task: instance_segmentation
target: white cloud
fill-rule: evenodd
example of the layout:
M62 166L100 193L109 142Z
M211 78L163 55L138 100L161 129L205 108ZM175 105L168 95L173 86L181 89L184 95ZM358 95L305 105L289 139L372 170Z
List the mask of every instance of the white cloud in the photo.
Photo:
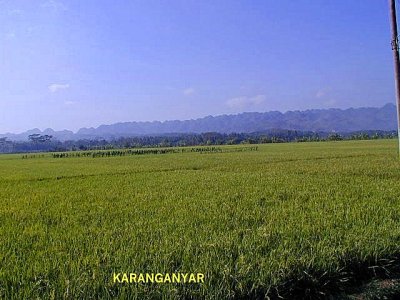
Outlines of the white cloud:
M16 35L14 32L10 32L6 34L6 39L9 40L13 39L17 36Z
M20 15L22 14L22 10L18 9L11 9L7 11L8 15Z
M54 93L60 90L68 89L71 86L68 84L59 84L56 83L49 85L48 88L50 92Z
M332 97L330 88L325 88L317 91L317 94L316 92L315 97L321 101L320 103L325 106L327 107L331 107L337 104L337 101L334 99Z
M184 95L187 96L193 95L195 93L195 89L191 87L184 89L183 92Z
M64 104L68 106L73 105L77 102L73 101L65 101Z
M62 2L54 0L47 0L49 1L45 1L41 6L44 8L47 8L56 11L66 11L67 9L67 8Z
M235 109L245 109L254 108L258 107L265 102L267 96L263 95L255 95L257 96L249 97L239 97L230 99L226 101L226 105L230 108Z
M315 97L319 99L328 97L331 93L332 90L331 87L325 87L320 89L316 92Z
M321 98L325 96L326 92L323 90L319 90L316 94L316 98Z

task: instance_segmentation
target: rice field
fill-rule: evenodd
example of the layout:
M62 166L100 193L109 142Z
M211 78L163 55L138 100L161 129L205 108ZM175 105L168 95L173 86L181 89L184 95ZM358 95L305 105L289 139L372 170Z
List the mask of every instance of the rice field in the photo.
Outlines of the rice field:
M227 150L203 155L199 152L183 151L175 153L93 157L89 155L56 158L50 153L30 159L22 159L22 154L0 155L0 299L218 299L279 298L324 298L333 293L337 295L357 283L375 277L389 277L400 268L400 167L395 140L375 140L310 143L267 144L257 145L257 151L228 151L230 146L222 146ZM204 282L118 282L113 275L122 273L173 274L199 273L204 275Z

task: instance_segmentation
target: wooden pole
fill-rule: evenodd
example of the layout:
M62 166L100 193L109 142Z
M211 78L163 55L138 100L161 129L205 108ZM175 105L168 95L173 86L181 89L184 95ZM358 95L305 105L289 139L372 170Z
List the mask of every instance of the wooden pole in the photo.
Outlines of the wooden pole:
M395 78L396 99L397 105L397 129L399 145L398 151L400 156L400 67L399 48L399 44L397 22L395 0L389 0L390 18L391 24L392 40L391 45L392 43L393 56L394 60Z

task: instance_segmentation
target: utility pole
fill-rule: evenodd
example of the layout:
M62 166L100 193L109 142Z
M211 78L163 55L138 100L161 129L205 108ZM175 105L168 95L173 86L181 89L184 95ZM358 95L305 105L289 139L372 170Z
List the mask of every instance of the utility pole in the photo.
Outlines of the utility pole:
M398 132L399 150L399 156L400 154L400 69L399 46L399 42L397 24L396 11L395 0L389 0L390 17L391 25L392 39L391 43L392 47L394 60L395 78L395 82L397 109L397 123L398 127L397 134Z

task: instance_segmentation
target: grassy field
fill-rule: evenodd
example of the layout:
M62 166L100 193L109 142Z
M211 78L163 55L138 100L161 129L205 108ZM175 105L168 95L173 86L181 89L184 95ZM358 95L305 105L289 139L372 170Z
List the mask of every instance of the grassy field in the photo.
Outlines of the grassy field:
M201 154L188 152L171 154L112 157L40 158L22 159L20 155L0 155L0 297L6 299L80 299L103 298L174 299L201 298L215 299L279 297L324 297L332 291L336 292L372 275L383 276L399 267L400 241L400 169L395 140L276 144L258 145L258 151ZM205 274L205 284L122 284L113 282L113 272L160 273L187 272Z

